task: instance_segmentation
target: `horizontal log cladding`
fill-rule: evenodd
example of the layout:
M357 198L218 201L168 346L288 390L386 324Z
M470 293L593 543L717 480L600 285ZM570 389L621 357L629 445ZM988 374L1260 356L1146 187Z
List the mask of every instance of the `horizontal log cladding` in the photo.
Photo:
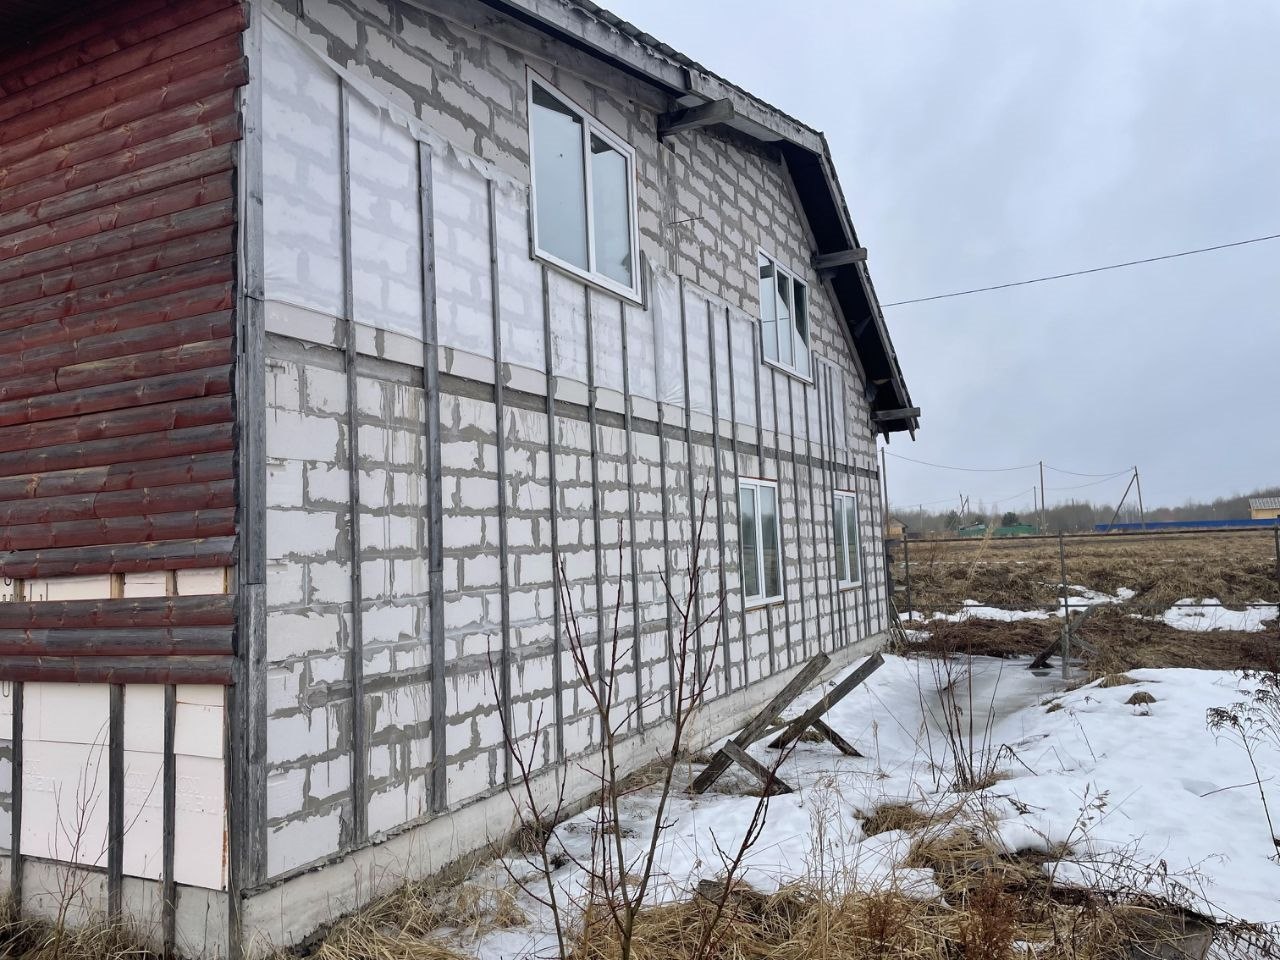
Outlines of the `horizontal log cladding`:
M248 80L242 37L247 15L239 0L120 0L92 4L74 19L0 57L0 576L28 578L219 567L236 563L235 342L236 160L241 128L237 89ZM219 596L0 604L0 679L52 679L133 682L230 682L234 599Z
M162 654L148 657L9 656L0 658L0 680L25 681L104 683L191 684L229 685L232 681L234 659L230 656L169 656Z
M0 552L0 564L15 577L24 578L74 576L168 570L199 569L234 565L236 561L236 541L234 537L215 537L195 540L170 540L159 543L145 543L37 550Z
M114 628L231 626L234 621L234 610L231 596L226 595L159 597L119 599L11 602L0 605L0 631L85 628Z

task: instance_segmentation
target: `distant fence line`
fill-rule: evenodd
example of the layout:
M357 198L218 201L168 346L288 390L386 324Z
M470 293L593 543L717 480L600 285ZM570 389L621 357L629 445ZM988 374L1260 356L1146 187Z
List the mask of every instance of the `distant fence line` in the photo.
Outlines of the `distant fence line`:
M1267 528L1280 527L1280 517L1264 519L1205 520L1129 522L1110 524L1095 524L1093 530L1098 533L1139 531L1174 530L1178 529L1199 530L1247 528Z

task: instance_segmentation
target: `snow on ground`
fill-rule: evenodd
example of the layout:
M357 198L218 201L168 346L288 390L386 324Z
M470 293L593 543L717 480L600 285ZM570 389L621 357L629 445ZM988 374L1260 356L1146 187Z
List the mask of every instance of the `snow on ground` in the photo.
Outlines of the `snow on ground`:
M1185 598L1156 618L1176 629L1194 632L1220 630L1259 632L1265 630L1268 623L1280 617L1280 606L1259 602L1242 610L1234 610L1226 607L1216 598L1203 599ZM986 605L967 598L958 612L950 614L935 612L929 617L913 609L906 618L911 621L927 622L931 620L955 623L975 619L1009 622L1028 620L1044 620L1063 616L1064 606L1060 601L1056 610L1014 610ZM1135 591L1121 586L1114 595L1079 586L1072 586L1073 596L1067 600L1072 612L1079 612L1090 606L1123 603L1135 597Z
M962 817L985 818L1009 852L1068 844L1073 854L1051 869L1058 881L1138 882L1148 865L1197 892L1202 908L1251 921L1280 922L1280 876L1249 758L1237 741L1215 735L1206 727L1206 710L1241 700L1243 680L1233 673L1182 669L1131 671L1137 684L1104 688L1094 684L1067 691L1057 673L1034 675L1023 662L980 658L945 661L886 656L884 666L826 715L829 723L867 756L847 759L825 742L800 742L778 772L797 792L770 798L763 834L744 860L746 881L765 891L805 878L863 888L891 882L923 898L941 895L929 870L902 867L912 839L901 831L864 836L861 820L882 803L911 802L926 812L963 804ZM698 880L722 873L721 850L733 851L747 830L758 800L739 791L753 781L736 771L720 780L720 792L675 796L660 849L655 900L688 897ZM975 749L1005 776L984 791L953 791L956 767L948 751L941 687L952 682L966 726L973 715ZM491 933L469 947L484 958L554 954L554 940L548 912L528 902L529 927ZM622 816L627 858L640 855L653 824L658 795L650 788L625 797ZM560 826L556 840L581 859L590 855L591 811ZM1280 809L1280 748L1264 743L1254 755L1274 809ZM555 875L561 893L580 897L586 877L578 867L564 866ZM1138 689L1152 694L1156 702L1135 707L1124 703ZM774 755L763 741L749 750L758 760L772 764ZM820 694L816 689L796 704L797 711ZM697 771L682 771L682 783Z
M1247 632L1260 632L1264 630L1268 621L1276 620L1280 613L1280 609L1274 605L1251 606L1242 610L1233 610L1225 607L1216 599L1197 600L1192 598L1184 598L1164 613L1161 618L1165 623L1177 629L1195 632L1218 630L1229 630Z

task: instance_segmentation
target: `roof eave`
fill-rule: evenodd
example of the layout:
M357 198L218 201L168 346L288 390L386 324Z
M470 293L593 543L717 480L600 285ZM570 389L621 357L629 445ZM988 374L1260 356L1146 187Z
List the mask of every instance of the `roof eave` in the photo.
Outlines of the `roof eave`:
M667 91L682 107L727 100L732 104L732 117L725 124L756 140L778 145L786 158L820 254L836 253L858 247L856 232L823 135L742 90L588 0L484 0L492 6L507 11L553 35ZM885 435L905 431L912 433L920 426L918 413L877 419L876 414L914 410L904 378L865 263L852 263L831 269L828 278L868 377L869 400L876 429Z

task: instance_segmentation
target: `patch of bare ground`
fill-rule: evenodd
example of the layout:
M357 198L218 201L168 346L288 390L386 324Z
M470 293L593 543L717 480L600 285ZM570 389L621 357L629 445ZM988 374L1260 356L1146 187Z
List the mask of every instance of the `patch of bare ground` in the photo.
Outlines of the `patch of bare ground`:
M1065 537L1067 582L1111 594L1124 587L1138 592L1130 606L1132 612L1156 615L1186 597L1215 597L1231 608L1257 601L1280 602L1273 534L1268 529L1220 534L1076 535ZM911 542L911 580L916 609L953 613L967 599L1008 609L1056 609L1059 599L1062 566L1057 540L1011 538L958 542L921 540ZM900 561L894 569L895 582L904 583L905 569Z
M1275 664L1280 654L1280 622L1272 621L1260 632L1217 630L1197 632L1179 630L1163 622L1135 617L1127 604L1095 610L1078 634L1099 649L1099 656L1088 664L1091 675L1101 676L1133 669L1180 667L1223 670L1260 669ZM1033 656L1060 636L1061 624L1059 619L1006 622L973 618L955 623L936 621L917 625L929 631L930 638L911 645L908 651L929 654L949 653L1007 658Z

